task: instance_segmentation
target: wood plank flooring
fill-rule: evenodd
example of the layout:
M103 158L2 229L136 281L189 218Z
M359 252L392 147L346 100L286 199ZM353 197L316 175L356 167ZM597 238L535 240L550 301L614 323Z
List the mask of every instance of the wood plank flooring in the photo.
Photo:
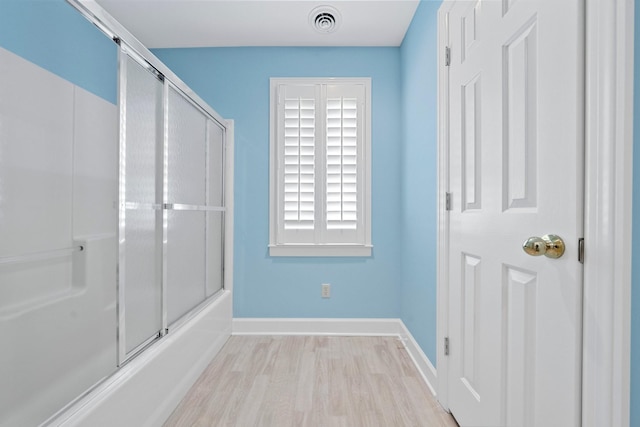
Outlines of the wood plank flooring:
M457 427L453 418L440 407L429 391L400 341L393 337L248 336L232 336L166 422L164 427L220 426L259 427L378 427L412 426L421 427Z

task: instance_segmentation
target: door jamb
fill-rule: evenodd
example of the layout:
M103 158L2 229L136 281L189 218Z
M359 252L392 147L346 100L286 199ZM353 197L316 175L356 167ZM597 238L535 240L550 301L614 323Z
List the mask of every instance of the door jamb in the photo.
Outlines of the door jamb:
M451 0L444 0L438 11L437 48L438 85L437 132L438 144L437 148L438 164L438 173L437 240L438 244L437 257L437 344L436 365L437 381L436 388L437 398L445 409L449 410L448 391L449 393L448 374L449 368L448 357L445 353L445 339L449 333L449 324L448 320L449 312L449 274L448 270L449 260L449 217L446 196L450 190L449 177L449 69L446 64L445 49L449 44L449 13L455 2Z
M586 0L586 32L585 191L585 251L583 313L583 370L582 425L586 427L606 425L629 426L630 355L631 229L632 224L633 128L634 0Z
M585 198L584 227L586 250L584 272L583 313L582 423L585 427L607 425L629 426L630 399L630 325L632 192L634 21L634 0L586 0L585 19ZM444 339L448 334L448 242L449 222L444 194L449 191L448 170L449 153L448 136L448 70L444 62L444 50L448 43L448 13L455 0L444 0L438 14L438 230L437 293L437 397L445 409L449 408L448 360L444 353Z

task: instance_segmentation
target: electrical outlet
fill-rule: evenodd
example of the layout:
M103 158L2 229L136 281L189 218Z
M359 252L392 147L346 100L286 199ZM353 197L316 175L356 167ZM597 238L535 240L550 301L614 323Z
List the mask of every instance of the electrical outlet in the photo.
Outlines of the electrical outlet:
M322 298L330 298L330 284L322 284Z

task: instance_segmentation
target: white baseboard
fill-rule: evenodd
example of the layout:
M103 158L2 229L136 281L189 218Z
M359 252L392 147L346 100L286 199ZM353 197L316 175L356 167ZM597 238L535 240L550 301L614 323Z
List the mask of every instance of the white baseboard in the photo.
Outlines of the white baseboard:
M436 396L437 375L437 371L429 359L422 350L403 322L401 322L401 326L402 330L400 336L410 356L421 375L434 396Z
M232 335L322 335L345 336L398 336L400 331L400 319L359 319L303 318L233 318Z
M232 324L232 335L320 335L343 336L396 336L401 339L411 358L432 393L436 397L437 372L434 366L424 353L402 321L396 318L382 319L365 319L295 318L234 318Z

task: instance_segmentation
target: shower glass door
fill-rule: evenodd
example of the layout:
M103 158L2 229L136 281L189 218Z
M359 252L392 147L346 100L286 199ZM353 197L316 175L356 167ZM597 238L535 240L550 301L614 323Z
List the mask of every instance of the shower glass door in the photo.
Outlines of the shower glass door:
M168 126L167 165L167 237L166 256L167 262L168 324L172 323L206 299L205 287L206 241L205 229L206 211L202 210L205 204L206 192L206 116L174 88L170 87L168 93L167 122Z
M120 57L121 140L120 144L119 293L119 363L127 361L152 342L168 333L171 327L223 288L224 196L225 128L215 119L125 45L121 45Z
M119 282L120 304L119 319L120 359L121 363L160 336L163 329L162 314L162 235L163 113L162 109L163 81L152 68L143 65L122 49L120 56L121 135L120 150L120 214L119 223L120 257Z
M206 115L181 92L170 86L168 92L168 106L166 119L168 132L166 164L166 201L167 233L166 246L167 307L168 325L172 324L222 288L223 202L222 185L224 134L223 129Z

